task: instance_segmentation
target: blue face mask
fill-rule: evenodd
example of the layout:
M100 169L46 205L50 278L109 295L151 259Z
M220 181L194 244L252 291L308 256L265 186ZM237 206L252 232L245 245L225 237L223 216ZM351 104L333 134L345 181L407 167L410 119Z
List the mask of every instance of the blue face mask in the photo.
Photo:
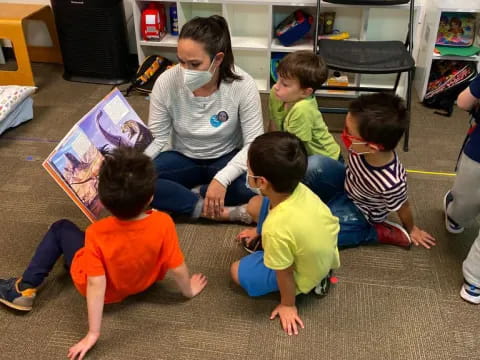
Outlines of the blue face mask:
M248 177L255 178L260 178L260 176L249 175L247 172L246 176L246 180L245 184L247 188L251 190L253 192L259 195L261 195L261 192L259 187L252 187L249 183L248 179L250 178Z

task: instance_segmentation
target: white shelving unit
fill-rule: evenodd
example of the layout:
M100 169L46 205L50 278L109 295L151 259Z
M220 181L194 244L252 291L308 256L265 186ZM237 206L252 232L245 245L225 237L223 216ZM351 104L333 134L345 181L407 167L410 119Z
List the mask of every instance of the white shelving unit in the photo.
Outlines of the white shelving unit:
M440 60L471 61L476 63L480 71L480 55L467 57L461 56L442 56L434 53L435 44L437 36L441 15L445 12L451 12L472 13L476 14L476 18L475 41L473 45L480 46L480 0L430 0L427 9L425 17L425 22L421 36L420 46L414 82L414 86L417 92L420 101L422 101L426 93L428 82L433 61Z
M272 85L270 78L270 60L273 53L285 53L301 50L313 50L313 26L310 34L290 47L283 46L274 36L274 29L281 21L297 9L301 9L310 14L315 16L316 8L316 0L305 0L301 1L287 0L188 0L173 1L152 0L131 0L135 25L138 56L140 63L147 55L158 54L175 61L178 36L167 35L160 41L142 41L140 31L140 19L142 10L146 7L149 2L158 2L164 4L166 10L168 29L170 33L169 6L176 5L179 25L179 29L188 21L196 16L208 16L216 14L224 16L229 24L231 34L235 63L251 75L255 80L260 92L268 92ZM343 6L326 3L321 7L326 11L336 12L335 23L335 28L344 31L348 31L352 39L380 40L385 39L396 39L405 41L408 18L408 6L395 6L387 10L378 8L354 6ZM378 86L393 84L392 77L383 75L367 76L353 76L349 76L353 84L374 83ZM320 90L317 94L335 97L357 96L353 93L329 93ZM397 29L391 24L400 24ZM419 5L422 0L416 0ZM422 8L417 4L416 9Z

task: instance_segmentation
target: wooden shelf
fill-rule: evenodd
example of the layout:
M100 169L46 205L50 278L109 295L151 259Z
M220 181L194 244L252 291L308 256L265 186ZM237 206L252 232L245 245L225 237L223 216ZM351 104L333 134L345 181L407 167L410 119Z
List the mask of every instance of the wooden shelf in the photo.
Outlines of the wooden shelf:
M268 50L268 38L261 37L245 36L232 36L231 39L233 49L250 50Z
M176 1L166 0L131 0L137 44L138 57L140 64L147 55L157 54L168 57L171 61L176 61L176 48L178 44L178 37L168 34L160 41L145 41L141 39L140 33L141 13L150 1L164 4L167 11L167 21L169 22L168 8L173 5L177 6L178 22L179 28L192 18L196 16L210 16L216 14L225 17L230 29L233 50L236 64L252 76L255 80L260 92L268 92L271 86L270 71L270 60L272 52L286 53L302 50L313 50L312 31L303 39L288 47L283 46L274 36L274 27L299 7L315 16L316 0L305 0L301 1L289 0L182 0ZM348 31L351 35L353 41L365 35L366 24L373 24L371 31L380 31L384 28L389 28L392 17L386 18L382 15L372 15L368 7L362 6L350 6L327 3L323 2L321 6L336 13L335 25L342 31ZM319 91L317 95L332 97L355 97L357 92L334 93ZM408 8L408 4L395 7ZM397 13L394 20L397 21ZM392 29L393 35L396 29Z
M480 54L469 56L441 55L434 52L441 17L443 13L460 12L473 13L476 18L476 22L480 21L480 1L476 0L431 0L429 5L426 10L422 32L420 35L421 40L418 46L419 50L418 56L416 60L416 69L415 73L414 84L419 100L422 102L427 91L428 84L432 67L434 61L442 60L455 61L468 61L477 63L477 68L480 63ZM480 40L477 35L473 45L480 46Z
M480 61L480 55L468 56L445 55L440 55L435 53L433 53L432 58L432 60L443 60L462 61L473 61L477 62Z
M164 38L159 41L153 41L149 40L149 41L142 40L138 43L143 46L147 46L168 47L177 47L178 41L178 36L176 35L167 34Z
M313 39L303 39L299 41L298 41L291 46L285 47L287 46L282 45L278 39L274 38L271 43L271 47L270 47L272 52L294 52L300 50L312 50L313 52Z
M268 92L269 90L268 81L269 80L265 79L254 78L255 84L256 82L257 87L260 92Z

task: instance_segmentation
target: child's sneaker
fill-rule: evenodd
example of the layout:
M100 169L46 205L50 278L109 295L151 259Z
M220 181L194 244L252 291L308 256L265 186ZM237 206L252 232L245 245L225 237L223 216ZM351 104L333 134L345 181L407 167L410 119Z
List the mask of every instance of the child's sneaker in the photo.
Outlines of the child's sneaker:
M326 296L329 291L330 287L332 283L336 283L337 280L333 276L332 270L330 270L326 277L322 279L320 283L313 290L315 294L321 297Z
M452 195L450 190L445 194L444 199L444 208L445 222L446 230L451 233L454 234L458 234L463 232L465 228L459 225L448 216L447 212L448 206L453 199L453 195Z
M400 225L390 221L386 220L383 222L374 224L375 229L377 233L378 238L378 242L382 244L387 244L399 246L408 249L411 247L411 240L409 235L405 229Z
M243 238L242 237L241 242L244 248L247 252L251 254L257 251L262 251L263 249L261 241L261 236L257 236L257 237L253 239L247 244L247 239L249 238Z
M471 284L464 280L464 284L462 286L460 293L461 298L466 301L473 304L480 304L480 288L477 287Z
M33 303L36 295L36 289L30 288L20 291L18 286L21 281L21 278L12 278L7 280L3 279L0 279L0 302L11 308L22 311L28 311L32 310Z

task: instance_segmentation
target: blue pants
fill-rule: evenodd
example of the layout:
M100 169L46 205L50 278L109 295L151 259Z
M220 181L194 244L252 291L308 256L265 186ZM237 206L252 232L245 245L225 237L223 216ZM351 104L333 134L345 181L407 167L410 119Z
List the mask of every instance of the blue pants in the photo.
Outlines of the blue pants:
M361 212L347 196L344 189L345 173L345 165L341 162L322 155L309 156L307 172L303 183L318 195L323 202L327 204L333 215L339 218L340 226L340 231L338 235L338 247L342 248L374 243L378 242L376 231ZM268 213L269 203L268 199L264 198L259 216L257 228L257 232L261 234L263 223Z
M85 234L74 224L67 220L59 220L52 225L38 246L28 266L23 275L22 283L27 283L33 287L38 287L49 274L59 257L62 255L64 256L65 266L69 269L75 254L78 250L84 246L85 238Z
M156 182L154 198L152 204L154 208L168 212L174 215L187 215L196 217L200 214L193 214L200 199L198 194L193 193L190 189L201 184L200 195L204 197L209 184L219 170L223 169L232 158L239 152L235 151L215 159L202 160L190 158L176 151L166 151L159 154L154 160L155 165L158 177ZM227 189L225 200L225 206L231 206L238 205L247 203L255 194L245 186L245 173L234 180Z

